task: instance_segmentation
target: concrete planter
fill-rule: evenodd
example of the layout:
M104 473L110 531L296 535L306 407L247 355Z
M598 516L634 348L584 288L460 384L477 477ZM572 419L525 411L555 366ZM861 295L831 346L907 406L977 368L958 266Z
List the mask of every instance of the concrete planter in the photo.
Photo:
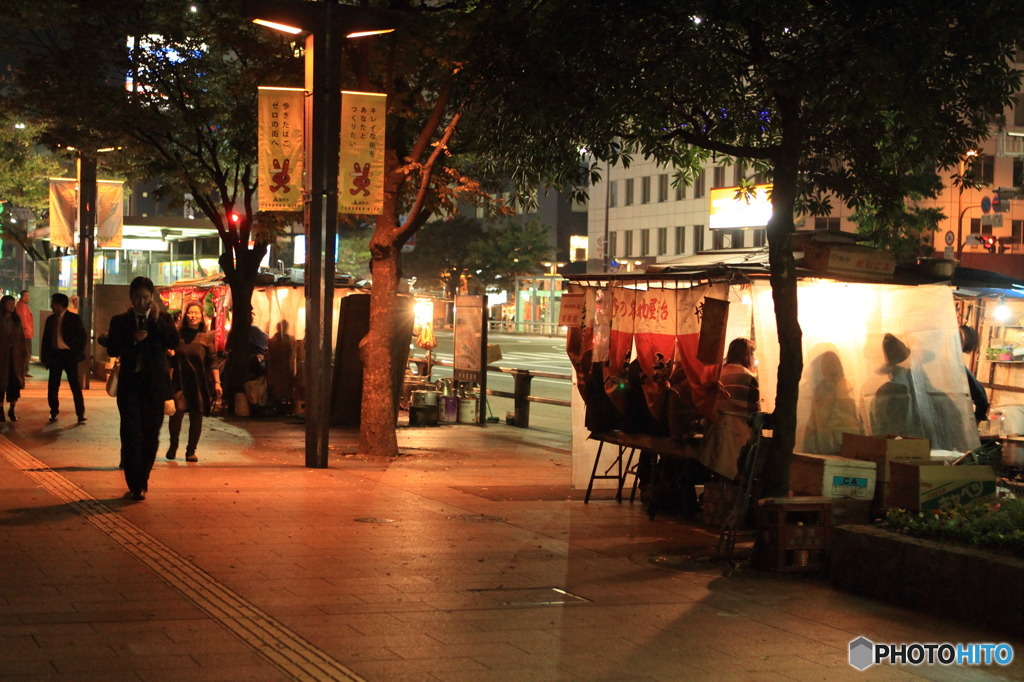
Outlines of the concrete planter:
M1024 560L983 550L905 536L872 526L840 526L832 529L830 579L838 587L913 608L967 620L1018 635L1024 634Z

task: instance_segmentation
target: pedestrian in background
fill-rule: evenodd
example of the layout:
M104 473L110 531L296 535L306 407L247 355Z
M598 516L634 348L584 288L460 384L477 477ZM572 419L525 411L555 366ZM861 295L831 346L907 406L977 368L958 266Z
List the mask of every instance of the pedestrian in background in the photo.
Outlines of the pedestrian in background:
M84 401L79 374L79 363L85 359L86 333L80 316L68 309L69 299L64 293L56 293L51 296L51 308L52 314L45 322L40 351L40 360L49 371L47 396L50 410L49 423L56 422L59 412L59 400L58 396L62 373L66 374L72 394L79 425L85 423Z
M13 296L5 295L0 300L0 421L5 421L3 409L3 400L7 400L11 405L7 414L11 421L17 421L15 406L20 396L20 391L23 385L22 370L24 363L25 344L21 321L16 311L16 302Z
M25 344L26 350L25 354L24 369L22 375L23 378L29 376L29 365L31 360L32 350L32 340L34 337L34 319L32 311L30 307L30 293L27 289L20 292L20 296L16 306L16 311L21 321L25 337Z
M144 500L148 489L148 483L159 445L159 437L163 422L165 402L172 399L168 352L178 347L179 335L169 314L160 311L154 297L155 289L152 281L145 277L136 277L129 286L131 305L129 310L112 318L107 336L107 352L110 357L120 358L116 401L120 416L121 455L125 479L129 489L125 496L135 500Z
M184 307L179 324L180 343L170 359L172 388L175 397L176 411L169 419L170 444L165 459L172 460L176 458L180 434L186 412L189 416L189 430L185 455L188 462L198 462L196 450L202 431L203 417L210 415L214 399L219 399L222 394L219 366L215 365L213 340L208 332L200 302L192 301Z

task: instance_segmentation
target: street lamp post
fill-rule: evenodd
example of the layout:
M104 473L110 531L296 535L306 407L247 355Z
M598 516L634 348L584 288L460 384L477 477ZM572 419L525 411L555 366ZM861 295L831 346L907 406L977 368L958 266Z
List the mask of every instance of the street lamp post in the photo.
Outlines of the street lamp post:
M332 371L333 308L337 225L341 105L341 49L345 38L391 32L396 19L392 13L329 2L299 2L283 0L247 0L246 11L257 23L295 34L307 32L305 43L305 88L309 96L305 113L307 135L304 142L308 169L305 185L304 224L307 242L305 367L304 380L306 396L305 434L305 464L311 468L327 468L328 457Z
M77 278L76 291L79 298L79 314L85 328L87 344L86 362L91 361L93 324L92 318L93 270L95 247L95 231L97 219L97 160L94 154L78 151L77 158L79 237L77 252ZM86 366L81 386L86 389L90 388L91 367ZM81 366L78 374L82 375Z
M958 198L958 208L959 216L958 220L956 257L958 261L962 260L962 251L963 247L962 232L962 220L966 211L975 207L970 206L961 210L964 188L962 183L966 159L972 159L979 153L975 150L970 150L966 152L966 158L960 159L958 166L959 189Z

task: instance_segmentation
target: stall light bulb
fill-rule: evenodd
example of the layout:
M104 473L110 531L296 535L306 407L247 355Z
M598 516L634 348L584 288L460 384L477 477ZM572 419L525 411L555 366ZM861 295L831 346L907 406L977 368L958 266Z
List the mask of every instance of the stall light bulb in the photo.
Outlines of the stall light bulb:
M1011 317L1011 312L1005 302L1001 302L995 309L992 316L999 322L1005 322Z

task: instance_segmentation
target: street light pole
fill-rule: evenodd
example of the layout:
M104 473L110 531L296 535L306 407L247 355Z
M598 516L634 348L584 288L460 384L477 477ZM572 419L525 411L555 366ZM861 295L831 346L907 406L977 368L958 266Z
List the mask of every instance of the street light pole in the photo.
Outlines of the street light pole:
M305 386L306 390L306 467L327 468L330 415L330 391L332 378L333 298L335 274L335 247L337 227L340 132L340 73L341 39L330 30L313 31L306 39L306 90L311 94L306 111L307 118L305 145L309 171L304 212L307 240L306 289L307 293ZM333 3L323 3L324 26L331 26Z
M305 86L308 96L305 112L305 151L308 169L305 186L304 225L307 242L306 285L305 385L306 401L305 430L305 464L311 468L327 468L328 459L332 371L333 311L338 204L339 161L341 126L341 50L345 38L391 32L397 21L395 13L330 2L299 2L284 0L246 0L246 11L255 22L294 34L307 32L305 43Z
M76 290L79 300L79 313L85 329L87 342L86 363L91 362L93 324L92 319L93 269L95 246L95 232L97 217L97 160L95 155L82 151L77 152L77 164L79 236L77 252L77 277ZM87 390L90 386L91 368L87 364L81 386ZM82 376L81 365L78 373Z

